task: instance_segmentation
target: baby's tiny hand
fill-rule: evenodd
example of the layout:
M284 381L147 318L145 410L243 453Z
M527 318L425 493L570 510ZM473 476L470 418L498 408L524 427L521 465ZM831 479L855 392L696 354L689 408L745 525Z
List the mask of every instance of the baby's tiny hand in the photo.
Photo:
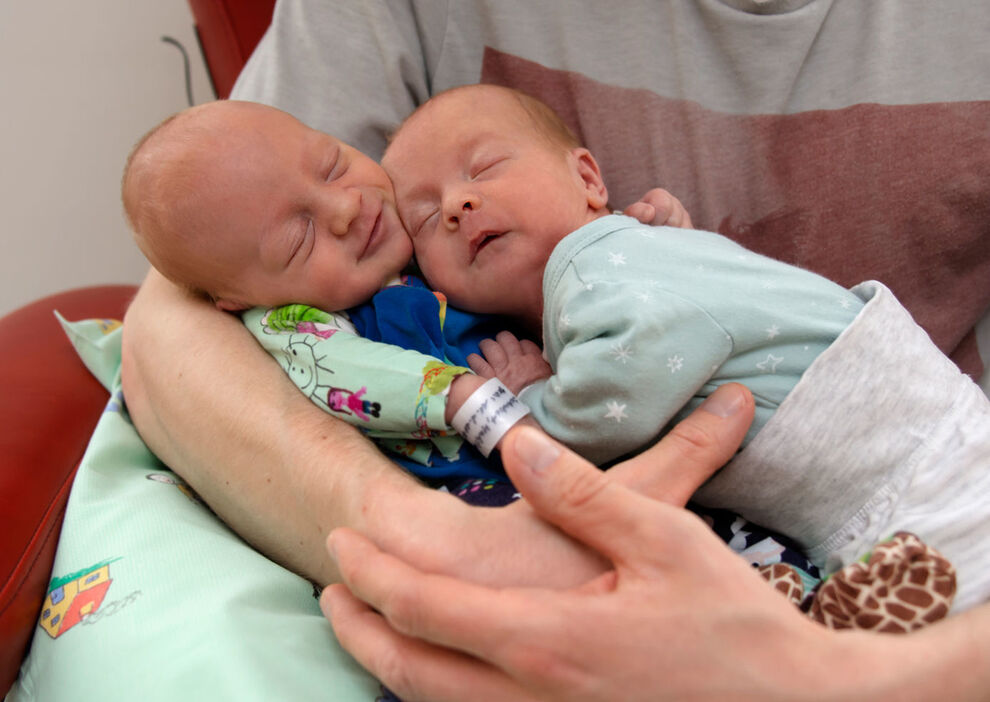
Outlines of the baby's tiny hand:
M496 339L485 339L479 345L484 357L474 354L469 355L468 362L473 371L484 378L498 377L507 388L516 394L529 385L552 375L552 369L543 357L540 347L528 339L520 341L510 332L504 331L497 334Z
M624 209L624 214L638 219L641 223L658 226L664 225L674 227L689 229L693 228L690 216L680 201L666 190L657 188L649 191L637 202Z

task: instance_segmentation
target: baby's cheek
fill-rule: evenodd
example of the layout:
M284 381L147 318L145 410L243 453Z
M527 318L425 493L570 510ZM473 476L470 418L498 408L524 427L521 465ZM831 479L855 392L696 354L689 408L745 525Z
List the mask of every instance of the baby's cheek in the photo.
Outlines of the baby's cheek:
M456 283L455 279L450 270L445 270L443 266L434 267L430 264L425 267L421 266L421 270L428 285L435 291L443 293L452 303L458 297L459 287Z
M445 273L449 275L449 270L444 270L450 266L445 266L446 257L437 254L436 247L427 245L418 240L413 239L413 250L414 262L430 285L435 288L444 278Z

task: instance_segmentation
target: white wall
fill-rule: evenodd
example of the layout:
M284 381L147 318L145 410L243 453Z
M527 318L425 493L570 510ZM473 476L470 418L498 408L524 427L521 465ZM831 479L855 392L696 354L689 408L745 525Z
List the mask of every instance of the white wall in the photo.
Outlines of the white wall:
M0 315L44 295L79 286L108 283L138 283L148 266L132 242L121 211L119 185L123 164L135 140L164 117L187 106L180 51L159 38L168 34L184 44L192 62L194 100L201 103L213 97L185 0L0 0Z

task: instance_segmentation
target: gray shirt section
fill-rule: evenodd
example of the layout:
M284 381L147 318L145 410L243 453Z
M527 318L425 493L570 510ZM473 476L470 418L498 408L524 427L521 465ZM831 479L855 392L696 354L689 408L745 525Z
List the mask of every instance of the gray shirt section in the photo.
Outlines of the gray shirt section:
M482 57L486 46L555 68L565 68L614 85L647 89L667 97L694 101L709 109L737 113L783 113L840 108L859 103L908 104L975 99L975 86L987 86L986 66L990 64L990 17L983 0L956 0L946 3L917 0L625 0L606 3L596 0L364 0L360 2L313 2L309 0L280 0L273 23L236 84L232 97L266 102L287 110L314 127L329 132L378 157L387 134L417 105L439 90L479 80ZM326 38L347 34L346 50ZM649 61L629 62L639 46Z
M747 518L796 538L814 562L831 572L852 561L897 530L909 530L943 552L959 570L959 588L955 608L960 610L990 599L990 471L990 399L933 345L885 286L869 281L853 290L867 302L859 316L811 366L755 440L697 493L699 503L735 510Z

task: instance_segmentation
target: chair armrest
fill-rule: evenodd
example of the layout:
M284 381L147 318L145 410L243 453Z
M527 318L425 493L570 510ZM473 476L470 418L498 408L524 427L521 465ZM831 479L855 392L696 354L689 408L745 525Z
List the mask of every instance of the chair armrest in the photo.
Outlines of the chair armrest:
M85 368L52 313L56 309L70 320L95 317L120 319L136 290L135 286L119 285L77 289L43 298L0 318L0 491L0 511L4 516L0 537L0 696L7 693L17 674L27 648L46 592L67 499L75 472L108 397L107 392Z
M220 98L227 98L238 75L260 39L271 22L275 0L187 0L194 18L196 33L204 56L215 94Z

